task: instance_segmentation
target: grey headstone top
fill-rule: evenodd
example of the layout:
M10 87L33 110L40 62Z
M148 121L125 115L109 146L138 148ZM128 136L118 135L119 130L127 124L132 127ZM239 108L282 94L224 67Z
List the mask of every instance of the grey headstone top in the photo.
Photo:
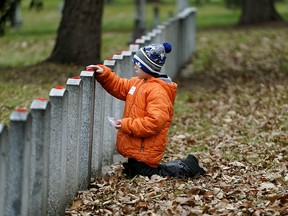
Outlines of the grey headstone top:
M151 40L151 36L149 35L145 35L141 37L146 41Z
M20 111L13 111L10 117L10 121L26 121L28 118L28 114L30 114L26 111L22 110Z
M140 48L139 44L131 44L129 45L129 49L133 54L133 52L136 53L139 49Z
M172 22L176 22L180 19L177 17L173 17L171 18L165 22L167 28L168 26L169 28L169 24L170 26Z
M53 88L52 88L49 94L49 96L54 97L60 97L64 96L65 90L65 88L57 87Z
M150 35L150 39L152 37L155 37L156 33L155 31L151 31L153 32L149 32L148 35L149 37Z
M133 53L129 50L124 50L126 51L122 51L122 55L125 56L131 56L132 54Z
M186 17L190 14L192 13L196 13L197 11L197 9L192 7L191 7L184 9L180 14L179 12L178 18L180 15L181 18L185 18Z
M112 60L122 60L123 58L123 54L114 54L112 58L114 59Z
M82 71L80 74L81 77L93 77L94 76L94 72L92 71Z
M188 7L190 8L187 8L183 11L186 13L193 13L197 12L197 8L193 7Z
M76 85L74 86L80 85L81 81L81 79L69 78L66 83L66 85Z
M41 98L33 100L31 104L30 109L39 109L44 110L46 109L48 104L48 100L47 100L43 98Z
M113 60L107 59L109 60L104 60L104 63L102 63L106 66L115 66L115 60Z
M165 29L165 25L163 23L162 25L158 25L157 28L162 30Z
M195 8L185 8L184 10L180 12L177 16L178 17L182 19L187 17L190 13L194 13L198 10Z
M155 29L152 31L156 33L154 34L159 34L163 31L160 29Z
M138 44L142 44L141 45L145 43L145 39L143 38L138 38L138 40L137 38L135 42Z

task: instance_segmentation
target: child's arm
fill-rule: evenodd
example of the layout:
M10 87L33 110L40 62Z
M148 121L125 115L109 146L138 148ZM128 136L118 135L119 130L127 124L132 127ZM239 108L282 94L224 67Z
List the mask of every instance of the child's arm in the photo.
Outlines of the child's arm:
M86 70L93 70L96 74L95 75L96 80L100 83L105 90L113 96L121 100L126 100L126 96L130 88L129 80L127 79L121 78L115 73L111 71L111 69L103 65L99 64L97 65L90 65L86 67Z

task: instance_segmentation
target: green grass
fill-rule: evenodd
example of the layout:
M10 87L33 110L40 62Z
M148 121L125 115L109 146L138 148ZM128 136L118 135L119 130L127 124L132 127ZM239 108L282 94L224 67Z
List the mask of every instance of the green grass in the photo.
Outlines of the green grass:
M17 67L28 65L31 65L44 60L49 56L53 48L56 36L57 29L60 21L59 1L53 0L44 2L44 11L28 10L29 1L27 0L22 2L22 8L23 26L19 29L7 29L6 35L4 37L0 37L0 68L8 66ZM134 24L134 1L121 1L121 3L116 1L116 4L105 5L104 9L103 22L102 50L101 51L103 60L112 56L114 52L128 48L127 43L129 42L131 34L131 30ZM168 18L167 11L175 11L174 3L170 1L165 1L166 3L161 5L160 16L162 22ZM152 14L151 13L153 6L152 4L147 4L147 28L149 29L153 27L153 22L151 18Z
M241 10L239 8L233 9L229 9L223 6L223 1L217 0L213 0L215 1L210 1L210 3L208 4L204 4L197 7L197 28L200 29L210 27L225 27L237 24L239 20L241 14ZM276 8L277 10L285 21L288 21L288 12L287 1L283 1L285 2L278 3L276 4Z
M8 29L5 36L0 38L0 68L8 66L17 67L25 65L31 65L44 60L49 56L53 48L57 30L60 19L60 4L58 0L44 1L44 10L40 11L32 10L28 9L30 0L22 0L22 7L23 26L19 29ZM130 0L117 1L113 4L106 4L104 8L103 25L102 49L101 51L103 60L112 56L113 53L127 48L127 44L130 39L133 22L135 16L134 7L134 1ZM240 15L240 10L231 10L224 7L222 1L211 0L209 4L205 4L198 6L193 5L194 1L190 1L190 5L197 8L197 17L196 21L197 29L201 29L213 26L230 26L236 24ZM163 0L160 6L160 18L161 22L168 19L169 14L176 14L176 5L175 1L169 0ZM154 4L148 4L146 8L147 29L153 28L153 10ZM284 3L277 4L278 11L288 20L288 9Z
M204 5L197 8L197 20L196 25L197 23L197 28L202 28L213 27L218 27L229 26L233 25L237 23L240 16L240 11L239 9L235 10L231 10L225 7L221 4L221 5L215 3L211 3L211 4Z

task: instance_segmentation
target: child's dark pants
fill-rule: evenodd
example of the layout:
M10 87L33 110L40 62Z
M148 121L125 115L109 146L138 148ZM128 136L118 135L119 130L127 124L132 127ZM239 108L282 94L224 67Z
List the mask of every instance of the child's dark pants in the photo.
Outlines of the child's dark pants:
M128 163L124 163L123 165L124 167L124 171L123 171L127 178L132 178L138 174L140 175L147 176L151 177L151 176L155 174L159 175L159 171L157 168L153 168L142 162L140 162L132 158L129 158L128 161Z
M186 178L193 177L198 174L198 175L202 175L206 172L205 171L202 167L199 166L197 158L193 155L189 154L186 158L179 160L172 161L164 164L161 164L156 168L151 167L144 163L131 158L128 159L128 163L123 164L124 168L123 173L127 175L125 176L128 178L132 178L137 175L147 176L150 177L153 175L159 175L165 177L169 177Z

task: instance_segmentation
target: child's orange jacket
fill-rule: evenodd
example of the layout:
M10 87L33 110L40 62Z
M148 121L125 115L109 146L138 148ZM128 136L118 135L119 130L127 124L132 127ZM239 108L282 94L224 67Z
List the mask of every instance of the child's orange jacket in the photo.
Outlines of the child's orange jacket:
M143 162L152 167L157 167L163 157L166 145L166 136L173 117L174 112L173 103L176 97L177 83L169 83L159 78L150 78L146 80L133 77L130 80L119 77L106 66L101 65L105 72L98 74L96 73L96 80L102 85L105 90L118 99L126 101L121 125L122 129L117 132L117 148L120 154L128 158L133 158L138 161Z

